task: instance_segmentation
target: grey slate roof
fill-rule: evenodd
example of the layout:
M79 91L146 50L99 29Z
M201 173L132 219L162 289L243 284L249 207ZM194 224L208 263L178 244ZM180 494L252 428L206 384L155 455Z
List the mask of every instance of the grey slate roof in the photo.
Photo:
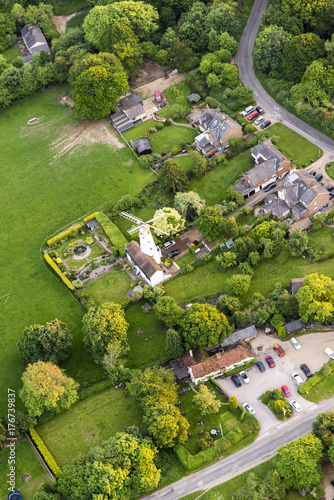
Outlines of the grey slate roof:
M145 139L140 139L136 141L132 141L134 146L137 150L139 154L144 152L145 151L152 151L152 148L148 139L147 138Z
M298 319L299 320L294 320L284 324L283 326L285 327L287 334L292 333L302 329L305 327L305 323L302 320Z
M223 347L236 343L240 340L245 340L257 335L257 331L255 326L251 325L243 329L235 331L231 336L227 337L221 345Z
M236 190L236 191L245 196L246 195L247 195L252 191L254 191L254 187L245 179L243 178L232 187Z
M260 156L262 159L262 161L271 160L277 160L277 170L284 161L288 161L288 158L275 147L272 143L270 139L269 139L259 144L250 150L254 158Z
M162 271L162 268L156 263L154 259L147 255L141 252L139 244L135 241L131 241L125 248L127 253L135 263L149 279L152 278L157 271Z
M114 125L121 133L134 127L133 122L129 120L129 119L125 114L123 111L119 111L114 114L109 116L110 121L114 124Z
M22 36L26 46L31 55L32 54L38 53L42 50L44 50L50 54L50 50L46 40L40 28L35 25L31 25L27 24L21 31Z
M200 101L201 100L201 96L200 95L196 93L193 93L189 96L188 101L192 103L192 102L196 103Z
M268 195L264 200L265 209L267 210L271 210L276 206L279 204L279 199L277 195L275 194L270 194L272 195Z
M125 110L125 113L130 120L135 121L142 115L146 115L146 113L142 105L140 104L137 105L129 109Z
M244 175L248 176L253 186L255 186L262 183L276 174L276 163L277 163L276 159L272 159L263 162L257 165L248 171Z
M290 208L285 201L283 201L280 203L272 209L272 214L277 217L279 217L283 215L288 213L290 210Z
M178 380L181 380L189 377L188 367L185 364L182 359L178 359L174 360L170 360L169 365L174 372Z
M90 231L93 231L96 227L100 226L99 225L98 221L94 218L86 222L86 226L88 227Z
M135 93L120 100L120 104L122 108L122 109L127 110L132 108L139 104L142 104L142 98L139 96L140 95Z

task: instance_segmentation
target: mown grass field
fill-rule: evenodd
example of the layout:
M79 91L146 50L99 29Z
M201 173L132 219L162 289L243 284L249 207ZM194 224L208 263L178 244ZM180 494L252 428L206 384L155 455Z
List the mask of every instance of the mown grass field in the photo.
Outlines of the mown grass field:
M325 168L327 175L333 179L334 179L334 162L330 162L329 165L328 167L328 163Z
M130 289L131 278L125 270L112 270L107 274L99 278L93 282L85 286L85 293L93 298L93 299L98 306L106 302L114 302L119 303L127 299L126 294Z
M67 464L72 462L81 455L87 453L89 449L121 431L125 426L136 425L143 431L142 415L138 407L131 402L129 392L124 389L110 388L75 404L68 410L63 412L44 424L37 427L37 431L61 468Z

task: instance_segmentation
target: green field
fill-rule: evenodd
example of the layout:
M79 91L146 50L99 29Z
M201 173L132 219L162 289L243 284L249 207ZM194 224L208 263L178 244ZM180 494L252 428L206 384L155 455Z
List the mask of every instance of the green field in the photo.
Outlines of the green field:
M75 12L87 6L87 0L54 0L53 4L53 9L54 15L58 15L59 16L61 15L66 16Z
M333 179L334 179L334 162L330 162L329 165L328 167L328 163L325 168L327 175Z
M88 452L90 448L97 445L123 429L124 426L135 425L143 430L141 411L131 402L129 392L123 389L110 388L75 404L68 410L56 416L49 421L37 427L37 431L61 468L65 465L73 461L79 456Z
M176 85L176 87L178 92L173 92L167 88L163 93L170 105L176 104L180 104L184 106L187 112L190 112L192 109L192 107L188 100L188 98L192 92L189 86L186 82L182 82ZM158 112L159 116L166 118L170 118L171 116L169 105ZM184 123L189 123L188 120L185 120ZM177 121L179 120L174 120Z
M107 274L99 278L93 282L85 286L85 293L93 298L93 299L98 306L106 302L115 302L119 303L127 299L126 294L130 289L131 278L125 270L112 270Z
M71 19L68 22L66 26L66 31L68 31L70 29L79 27L81 28L85 18L89 12L89 10L82 12Z
M300 167L303 164L310 165L312 158L315 162L324 153L316 146L286 126L280 123L275 123L270 128L270 134L277 136L277 141L275 141L276 147L286 155L294 163L298 163Z
M190 170L190 169L192 166L192 159L190 155L184 155L182 156L174 157L174 161L179 165L186 171Z
M2 52L2 54L8 62L10 62L15 59L15 58L20 56L20 54L19 50L17 46L15 46L8 48L6 51Z

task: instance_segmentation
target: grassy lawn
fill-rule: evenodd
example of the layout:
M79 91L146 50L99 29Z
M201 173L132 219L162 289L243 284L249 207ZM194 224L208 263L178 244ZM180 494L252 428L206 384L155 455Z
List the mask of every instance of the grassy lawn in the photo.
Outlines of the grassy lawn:
M161 324L156 318L153 309L148 313L144 313L141 307L145 302L144 301L130 306L125 313L126 319L129 324L128 333L128 339L130 346L130 350L126 356L127 362L127 366L132 369L154 363L164 363L169 359L165 350L165 333L162 329ZM142 335L138 335L138 330L144 331Z
M73 13L87 6L87 0L55 0L53 3L53 7L54 15L61 15L65 16Z
M288 158L302 166L302 164L310 165L312 159L315 161L322 156L323 152L316 146L304 138L281 123L275 123L269 129L271 133L279 138L276 145L278 149L284 153ZM320 156L318 155L320 150Z
M136 425L143 430L141 413L138 407L134 406L130 399L129 392L123 389L110 388L75 404L68 410L63 412L44 424L37 427L37 431L61 468L73 461L79 456L88 452L90 448L97 445L122 430L124 426Z
M8 48L6 51L2 52L2 54L8 62L10 62L20 55L20 54L19 50L17 46L15 46Z
M176 85L178 92L176 93L167 88L163 93L170 105L174 104L179 103L185 106L187 112L190 112L192 109L192 107L188 100L188 98L192 92L189 86L186 82L182 82ZM166 118L170 118L169 105L158 112L159 116ZM190 123L186 120L179 123Z
M122 232L125 237L130 241L133 239L139 240L137 233L130 235L127 231L133 227L134 223L123 217L119 216L115 222L117 226ZM156 210L153 208L148 208L144 207L144 208L131 211L130 213L144 221L147 221L153 218L154 214Z
M16 487L22 495L22 500L31 500L33 493L37 490L44 484L52 481L50 475L45 471L36 458L32 449L27 439L23 438L16 447ZM0 466L0 498L3 499L7 498L8 494L7 475L9 471L8 461L9 451L2 449L0 452L0 457L1 461ZM23 475L28 475L31 477L31 481L25 483L21 480Z
M328 167L328 163L325 168L327 175L333 179L334 179L334 162L330 162L329 165Z
M320 382L314 387L309 390L307 394L303 395L304 398L312 402L317 403L325 399L329 399L329 398L333 397L334 389L334 372L333 372L324 379L324 380Z
M180 500L196 500L203 491L199 491L192 493L181 498Z
M192 166L192 160L190 155L183 155L185 156L174 157L174 161L179 165L186 171L190 170L190 169Z
M318 243L324 251L325 253L329 253L334 252L334 243L333 228L331 228L324 226L323 228L316 232L310 235L310 239Z
M88 10L81 13L69 20L66 27L66 31L67 31L72 28L74 28L81 27L83 23L85 18L89 12L89 10Z
M66 264L72 269L78 269L89 262L87 259L83 259L77 260L72 258L68 258L66 261Z
M154 133L150 134L148 138L152 147L153 153L161 154L170 152L174 147L187 142L192 143L198 132L188 127L170 125ZM128 131L123 134L127 141L138 139L146 134L148 128L154 127L157 122L150 120Z
M196 257L189 252L175 261L177 264L181 269L185 267L189 264L191 264L196 261Z
M85 293L93 298L93 299L98 306L106 302L113 302L120 303L127 298L126 294L130 289L131 278L125 270L112 270L107 274L99 278L85 287Z
M0 267L7 270L2 273L1 295L9 294L0 300L0 321L2 360L0 367L0 408L4 408L8 387L18 391L21 386L21 377L24 367L20 361L16 344L25 326L36 323L43 324L56 318L66 322L74 336L74 349L70 359L61 365L69 375L81 382L101 377L103 369L93 362L83 346L81 330L81 321L84 310L71 296L69 291L46 265L41 257L41 247L48 236L66 228L76 220L97 210L106 208L125 194L137 194L145 184L155 178L149 170L142 169L129 148L115 149L101 143L90 146L81 146L72 153L68 152L56 159L53 142L66 132L67 136L74 130L78 123L72 110L57 103L62 89L57 88L52 91L25 100L0 112L0 136L2 163L2 203L6 210L6 217L2 226L2 250L0 256ZM27 121L33 116L42 117L35 129L27 127ZM19 410L22 406L18 398L17 405Z
M89 259L93 259L98 257L104 255L105 252L104 251L98 244L96 244L91 247L91 252L89 256Z
M253 167L253 161L249 162L250 155L250 151L245 151L245 152L235 157L226 164L218 164L215 168L208 172L204 178L199 180L192 180L189 189L198 193L201 198L204 198L209 206L219 203L226 198L226 189L230 186L236 183L239 175Z

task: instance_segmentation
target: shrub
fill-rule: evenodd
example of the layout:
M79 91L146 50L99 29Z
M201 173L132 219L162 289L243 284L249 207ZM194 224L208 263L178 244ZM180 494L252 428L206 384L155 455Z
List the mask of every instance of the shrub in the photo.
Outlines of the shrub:
M174 155L180 152L182 149L181 147L177 146L178 147L174 147L172 150L172 154Z
M286 327L283 326L279 327L277 331L278 333L279 338L281 339L285 338L287 333L285 328Z
M91 266L90 265L91 270L93 270L99 267L100 267L100 263L96 261L92 261Z
M157 131L162 130L164 127L164 123L160 122L155 125Z
M48 254L44 254L44 257L47 262L61 278L62 280L70 290L74 290L75 288L71 282L69 280L59 268L56 264Z
M108 259L102 259L100 262L101 265L104 266L108 264Z
M325 365L322 369L313 375L313 377L308 379L304 382L304 384L299 387L298 388L298 392L302 395L306 394L314 387L322 381L327 378L330 373L334 372L334 361L331 361Z
M221 104L220 102L212 97L208 96L206 99L206 103L212 108L220 108Z
M85 243L88 245L92 245L94 242L95 241L92 237L88 236L85 240Z
M66 240L66 237L73 233L76 230L78 230L85 226L85 222L83 222L79 224L66 230L60 233L47 241L48 246L52 246L55 243L63 239Z
M122 308L126 308L131 302L132 304L132 300L131 299L127 299L124 301L120 303L122 304L120 304Z
M49 451L46 447L44 443L35 430L35 429L31 428L29 430L31 438L32 439L43 458L45 462L49 468L56 477L58 479L61 475L61 470L57 464L55 460Z
M127 242L126 238L124 237L122 233L114 223L102 212L98 212L96 215L96 219L102 227L105 233L109 239L111 243L117 250L121 257L125 257L126 255L125 249L124 247Z
M77 289L81 289L83 288L83 284L81 280L80 279L76 279L78 280L75 280L72 282L73 286Z
M93 213L88 216L84 218L84 222L87 222L91 220L96 217L96 215L100 212L95 212Z

